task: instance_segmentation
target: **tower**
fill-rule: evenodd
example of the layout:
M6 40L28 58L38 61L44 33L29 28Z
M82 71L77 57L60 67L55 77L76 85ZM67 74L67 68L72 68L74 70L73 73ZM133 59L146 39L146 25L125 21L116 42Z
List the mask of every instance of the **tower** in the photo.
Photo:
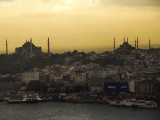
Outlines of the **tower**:
M30 42L32 43L32 38L30 38Z
M151 48L150 37L149 39L149 50Z
M6 55L8 55L8 47L7 38L6 41Z
M115 50L115 36L114 38L114 52Z
M136 45L136 38L135 41L135 50L137 46Z
M50 48L49 37L48 38L48 54L50 54Z
M30 38L30 57L33 57L33 53L32 42L32 38Z
M125 36L124 38L124 43L125 41Z
M127 44L128 42L128 36L127 38Z
M137 38L137 51L138 49L138 36Z

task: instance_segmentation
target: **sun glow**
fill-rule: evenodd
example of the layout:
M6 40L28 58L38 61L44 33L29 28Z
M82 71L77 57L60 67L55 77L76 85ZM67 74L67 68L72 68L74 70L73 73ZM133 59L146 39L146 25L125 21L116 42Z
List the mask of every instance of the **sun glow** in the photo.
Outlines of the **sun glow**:
M47 41L48 35L50 38L52 51L57 52L71 51L75 49L82 51L98 51L113 50L113 38L116 37L116 49L123 41L124 36L129 38L129 43L133 44L137 35L139 38L139 45L142 49L147 44L150 37L153 48L154 47L159 47L160 45L160 7L160 1L154 0L136 0L133 1L129 0L110 0L8 0L0 0L0 41L0 53L5 53L6 50L5 45L5 41L7 37L8 43L9 53L14 52L16 47L21 46L28 39L32 36L34 45L41 46L43 51L47 51ZM150 4L146 4L152 1L157 1L157 2ZM149 1L147 2L142 2L143 1Z
M72 4L77 0L60 0L62 3L67 4Z
M60 1L56 4L52 6L52 10L55 11L61 11L59 12L63 11L75 9L81 9L86 8L93 7L97 5L98 5L99 1L100 0L58 0Z

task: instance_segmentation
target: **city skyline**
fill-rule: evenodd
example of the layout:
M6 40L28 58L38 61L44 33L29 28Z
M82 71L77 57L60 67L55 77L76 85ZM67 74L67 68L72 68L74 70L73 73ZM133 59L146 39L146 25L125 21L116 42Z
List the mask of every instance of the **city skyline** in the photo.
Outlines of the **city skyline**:
M61 53L70 51L72 52L74 50L78 50L80 52L88 52L95 51L95 52L99 53L107 51L113 51L118 48L125 42L129 43L133 47L137 46L137 44L141 47L138 47L138 49L146 49L155 48L159 48L158 44L157 46L153 44L152 45L152 41L149 37L148 42L148 45L146 40L145 42L146 42L145 46L144 43L142 46L141 41L139 41L139 37L137 35L137 39L136 37L134 42L134 40L130 41L129 40L128 36L126 39L125 36L119 45L119 40L117 45L117 40L115 36L113 39L113 44L112 48L110 45L110 47L102 48L101 51L96 51L96 49L94 50L94 47L92 50L84 51L83 51L76 49L71 50L71 49L69 50L68 48L68 51L64 51L60 52L52 51L55 49L50 47L50 46L54 46L52 44L55 42L51 40L51 45L50 43L50 37L48 37L46 43L47 49L43 50L43 46L42 49L42 51L45 53ZM6 39L5 42L5 50L0 52L2 54L8 54L6 55L10 54L15 53L15 50L11 52L11 51L8 50L8 39ZM34 45L34 39L33 42L31 36L30 39L26 39L26 41L24 41L24 42L21 46L26 42L32 42ZM15 48L21 47L19 46L15 46ZM138 39L138 43L137 41ZM137 47L135 48L137 49Z
M157 0L133 0L135 1L125 0L122 1L118 0L56 0L52 1L48 0L36 0L32 1L20 0L10 0L9 1L0 0L0 27L1 25L0 34L0 53L5 53L6 49L5 43L6 37L8 41L8 53L14 53L15 47L19 47L28 39L33 38L33 43L37 45L37 46L41 46L43 51L47 53L47 41L48 35L50 38L50 46L51 52L56 53L61 53L75 50L88 52L91 51L102 52L107 50L112 51L113 49L113 42L114 36L116 39L116 48L123 43L124 36L129 38L129 43L134 47L134 42L137 37L139 37L139 46L144 49L148 48L149 38L151 39L151 47L160 47L160 27L160 2Z
M0 105L0 120L8 120L12 119L17 120L91 120L160 120L160 29L160 0L0 0Z

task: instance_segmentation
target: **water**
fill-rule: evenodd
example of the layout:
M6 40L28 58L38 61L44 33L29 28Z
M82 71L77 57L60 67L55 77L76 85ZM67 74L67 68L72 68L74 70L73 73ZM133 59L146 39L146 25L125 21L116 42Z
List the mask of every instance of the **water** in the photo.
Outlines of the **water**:
M133 108L117 107L106 105L108 104L82 104L66 103L62 103L50 102L46 103L28 104L7 104L2 102L1 104L0 102L0 120L160 120L160 109L153 109Z

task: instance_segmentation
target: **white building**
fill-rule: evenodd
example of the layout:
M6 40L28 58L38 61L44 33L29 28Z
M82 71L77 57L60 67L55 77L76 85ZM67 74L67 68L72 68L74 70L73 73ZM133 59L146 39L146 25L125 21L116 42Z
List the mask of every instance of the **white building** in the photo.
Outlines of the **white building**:
M135 81L133 80L129 80L131 81L128 81L129 88L129 92L135 93Z
M115 76L116 75L116 71L112 69L106 69L108 70L103 70L102 72L102 76L103 78L111 76Z
M33 80L39 80L39 71L38 73L36 69L35 68L33 72L24 72L22 75L22 82L28 83Z

